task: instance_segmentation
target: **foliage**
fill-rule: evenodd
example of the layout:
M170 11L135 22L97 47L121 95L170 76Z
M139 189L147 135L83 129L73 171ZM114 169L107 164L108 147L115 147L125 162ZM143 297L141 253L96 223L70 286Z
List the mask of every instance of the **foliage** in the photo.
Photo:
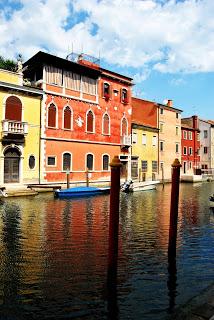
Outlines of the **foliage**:
M17 67L17 63L15 61L8 59L3 58L5 57L0 56L0 69L3 69L11 71L16 71Z

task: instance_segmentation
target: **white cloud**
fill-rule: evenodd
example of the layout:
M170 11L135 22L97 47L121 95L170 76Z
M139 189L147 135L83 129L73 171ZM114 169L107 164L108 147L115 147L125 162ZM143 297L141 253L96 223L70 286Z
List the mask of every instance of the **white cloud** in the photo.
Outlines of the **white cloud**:
M175 0L71 0L21 0L22 8L11 13L11 8L7 7L0 9L0 54L9 57L13 57L20 51L26 59L40 50L48 49L52 53L65 57L73 45L74 51L80 51L97 56L100 50L102 60L106 59L107 63L136 68L136 81L144 80L148 73L148 68L160 71L173 73L180 72L190 73L214 71L214 22L213 18L214 6L214 0L184 0L180 2ZM68 29L64 28L69 21L80 21ZM94 23L97 27L96 33L92 34ZM9 10L10 18L6 17ZM76 19L78 15L80 19Z

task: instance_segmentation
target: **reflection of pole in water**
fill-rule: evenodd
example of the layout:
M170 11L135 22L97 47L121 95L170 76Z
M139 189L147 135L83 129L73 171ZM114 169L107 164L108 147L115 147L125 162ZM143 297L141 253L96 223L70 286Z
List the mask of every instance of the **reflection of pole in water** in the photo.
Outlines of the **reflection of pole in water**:
M168 274L169 274L167 283L169 292L169 311L171 312L173 309L175 305L176 289L176 278L177 280L176 271L177 273L176 266L176 251L177 229L178 212L179 192L180 170L181 165L178 159L175 159L175 160L172 165L172 180L171 195L170 218L169 232L168 253Z
M118 241L119 219L119 206L120 184L120 173L121 163L118 156L115 156L110 164L111 168L111 182L110 201L110 205L109 228L109 244L108 259L107 282L107 287L108 309L109 319L117 319L118 312L117 301L117 271L118 249Z

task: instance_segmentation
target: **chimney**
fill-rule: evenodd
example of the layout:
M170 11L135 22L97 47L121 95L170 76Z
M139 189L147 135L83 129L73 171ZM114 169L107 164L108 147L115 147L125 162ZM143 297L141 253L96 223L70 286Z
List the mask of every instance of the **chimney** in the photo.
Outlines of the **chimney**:
M192 117L193 123L193 127L194 129L198 129L198 116L194 115Z
M169 107L173 107L173 100L168 100L167 103L168 108Z

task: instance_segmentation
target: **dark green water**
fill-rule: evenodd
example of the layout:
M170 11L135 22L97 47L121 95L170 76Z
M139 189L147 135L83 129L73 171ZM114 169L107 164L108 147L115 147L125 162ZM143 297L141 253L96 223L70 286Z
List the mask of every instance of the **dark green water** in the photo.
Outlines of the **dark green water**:
M55 200L52 194L43 194L35 197L6 199L0 206L0 319L6 320L31 319L121 319L168 319L175 308L185 303L214 281L214 213L209 207L208 197L214 190L214 183L204 183L202 184L182 184L180 190L180 199L177 244L177 258L173 270L169 271L167 253L171 185L166 185L164 191L160 185L156 191L139 192L134 194L121 194L121 203L119 242L118 276L117 295L109 297L106 291L109 210L109 195L73 200Z

